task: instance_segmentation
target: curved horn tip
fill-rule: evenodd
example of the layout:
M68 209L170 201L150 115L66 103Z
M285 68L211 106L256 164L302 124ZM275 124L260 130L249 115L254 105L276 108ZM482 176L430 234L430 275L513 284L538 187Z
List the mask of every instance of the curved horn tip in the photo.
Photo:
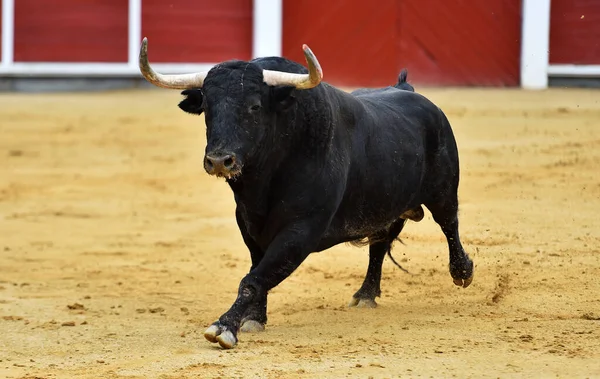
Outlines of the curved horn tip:
M147 56L147 52L148 42L147 38L144 38L141 43L139 54L139 58L141 59Z
M323 76L323 71L318 60L315 55L312 51L307 44L303 44L302 46L305 57L308 63L312 61L314 65L320 80L322 80Z
M313 54L312 51L307 44L303 44L302 47L303 51L306 53Z

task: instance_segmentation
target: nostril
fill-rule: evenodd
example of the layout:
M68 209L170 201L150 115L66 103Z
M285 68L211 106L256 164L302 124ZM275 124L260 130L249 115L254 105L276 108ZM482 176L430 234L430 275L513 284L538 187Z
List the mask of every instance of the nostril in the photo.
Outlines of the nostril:
M211 159L207 157L205 159L205 167L210 170L213 169L214 165L213 164L212 159Z
M223 163L225 168L229 169L233 166L235 161L233 157L230 156L225 158Z

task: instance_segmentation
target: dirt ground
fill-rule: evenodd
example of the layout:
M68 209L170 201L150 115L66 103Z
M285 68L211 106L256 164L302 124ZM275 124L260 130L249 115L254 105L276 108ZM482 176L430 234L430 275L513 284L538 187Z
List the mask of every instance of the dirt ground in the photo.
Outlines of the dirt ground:
M377 309L349 309L346 305L363 280L368 260L367 249L342 245L312 256L270 295L268 330L258 334L241 334L237 348L225 351L203 339L203 331L233 303L239 281L250 267L249 255L236 228L233 199L224 181L208 176L202 169L204 142L203 117L188 116L175 107L180 98L178 91L158 90L79 94L0 94L0 378L343 378L456 377L460 378L515 377L600 377L600 91L555 89L550 91L428 89L421 91L445 110L455 130L461 156L460 218L463 243L476 264L474 282L467 290L454 286L448 272L447 242L428 212L422 223L409 223L394 251L412 275L402 272L386 259L382 284L383 294Z

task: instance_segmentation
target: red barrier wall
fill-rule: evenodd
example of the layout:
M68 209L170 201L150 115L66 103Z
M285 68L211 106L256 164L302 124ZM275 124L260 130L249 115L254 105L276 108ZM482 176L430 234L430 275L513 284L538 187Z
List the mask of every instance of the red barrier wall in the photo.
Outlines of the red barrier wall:
M149 59L154 63L163 62L183 63L194 62L218 62L235 58L247 60L251 58L252 40L252 0L144 0L142 6L142 35L149 38Z
M332 83L351 86L376 86L392 84L403 67L408 67L410 81L420 84L445 85L513 86L519 85L520 42L521 30L521 0L456 1L436 0L379 0L375 2L366 2L362 0L295 0L284 2L283 29L283 52L285 56L295 60L303 61L301 43L307 43L318 57L323 67L326 80Z
M15 44L14 61L21 62L127 62L128 50L128 2L124 0L17 0L15 4ZM142 4L142 36L149 37L151 61L156 62L216 62L233 58L250 59L252 44L252 0L144 0Z
M53 0L49 1L31 0L16 0L15 7L14 62L127 62L127 15L128 5L126 0Z
M325 80L334 84L353 86L379 86L393 84L402 68L408 68L410 81L416 85L515 86L519 84L519 70L521 35L521 0L491 0L481 1L459 0L381 0L370 2L362 0L283 0L283 55L304 63L301 45L307 42L317 55L324 69ZM16 0L15 5L15 62L126 62L128 46L128 5L126 0ZM232 59L250 59L252 47L252 0L144 0L142 6L142 36L149 37L151 62L175 63L216 62ZM551 0L550 64L600 64L600 0Z
M551 0L550 46L550 64L600 64L600 1L590 0Z

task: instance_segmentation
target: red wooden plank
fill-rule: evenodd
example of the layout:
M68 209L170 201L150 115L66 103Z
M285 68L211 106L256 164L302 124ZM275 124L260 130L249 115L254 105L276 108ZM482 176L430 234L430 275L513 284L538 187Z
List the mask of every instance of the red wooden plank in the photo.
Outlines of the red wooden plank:
M119 0L54 0L50 1L28 0L17 0L15 4L15 42L14 61L19 62L127 62L127 1Z
M409 80L417 84L446 85L519 85L521 22L521 0L490 0L477 2L464 0L385 0L374 2L367 2L359 0L296 0L284 2L283 17L283 52L286 57L303 62L300 45L307 42L317 55L324 69L325 80L337 84L367 86L379 86L393 83L402 67L409 68Z
M550 38L550 63L555 64L600 64L600 1L596 0L552 0L551 7Z
M144 0L142 6L142 35L149 38L149 59L153 62L217 62L233 59L250 59L252 54L252 0Z
M410 72L409 77L417 83L437 85L515 86L519 84L520 43L521 35L521 0L492 0L477 2L461 0L449 2L445 1L428 2L429 7L423 7L423 2L419 0L403 0L401 11L401 55Z
M371 86L389 85L394 83L400 70L396 34L397 12L397 0L383 0L368 2L361 0L296 0L283 2L283 56L306 65L301 48L303 43L308 44L317 56L323 68L325 80L331 83L352 86L360 85Z

